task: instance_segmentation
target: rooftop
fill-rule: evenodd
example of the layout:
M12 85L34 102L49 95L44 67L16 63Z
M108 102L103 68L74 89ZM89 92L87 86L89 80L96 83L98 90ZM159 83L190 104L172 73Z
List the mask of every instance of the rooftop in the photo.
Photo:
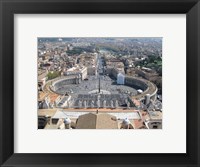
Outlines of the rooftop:
M43 101L45 98L46 97L48 96L48 93L41 91L39 92L38 101Z
M118 125L116 117L108 114L101 113L97 114L90 113L83 115L79 116L79 119L78 117L76 128L79 129L118 129Z

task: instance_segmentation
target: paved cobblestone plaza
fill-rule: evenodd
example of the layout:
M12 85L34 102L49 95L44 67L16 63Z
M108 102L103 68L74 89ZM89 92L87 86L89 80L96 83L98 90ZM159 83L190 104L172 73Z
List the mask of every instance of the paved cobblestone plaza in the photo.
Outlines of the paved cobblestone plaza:
M95 90L98 91L99 81L97 77L98 76L90 76L89 75L88 80L83 81L79 84L70 84L65 86L58 89L57 92L63 94L67 92L69 92L73 94L86 94L91 93ZM131 87L124 85L117 85L116 81L112 79L108 76L100 76L100 86L101 90L104 90L109 92L112 94L116 94L121 93L135 95L137 94L137 90L132 87Z

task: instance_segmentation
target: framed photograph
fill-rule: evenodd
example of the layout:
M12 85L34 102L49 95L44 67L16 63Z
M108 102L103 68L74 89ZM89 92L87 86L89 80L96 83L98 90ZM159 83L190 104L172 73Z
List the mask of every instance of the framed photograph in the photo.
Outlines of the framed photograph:
M164 167L173 166L189 166L196 167L200 166L200 146L199 139L200 129L199 124L200 118L198 101L199 97L199 75L198 71L199 59L199 30L200 4L198 0L177 0L171 1L167 0L159 1L146 0L142 1L128 0L88 1L72 0L0 0L0 7L0 56L0 131L0 166L139 166L143 167L158 166Z

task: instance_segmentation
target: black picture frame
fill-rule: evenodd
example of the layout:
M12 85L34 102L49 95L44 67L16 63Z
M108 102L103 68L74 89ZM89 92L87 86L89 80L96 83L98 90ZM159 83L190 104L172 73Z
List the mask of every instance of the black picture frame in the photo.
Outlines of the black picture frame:
M200 61L200 49L199 45L200 35L200 2L197 0L0 0L0 162L1 166L11 166L15 167L24 166L75 166L112 166L151 167L155 166L168 167L176 166L177 167L200 167L200 119L199 108L200 104L199 97L200 91L199 87L200 81L199 69ZM70 154L30 154L14 153L14 14L36 14L43 14L86 13L95 13L101 14L105 13L120 14L134 13L157 14L186 14L187 28L186 26L187 32L186 36L187 40L187 92L187 153L185 154L128 154ZM34 141L30 141L30 144L34 144ZM164 144L171 144L164 141Z

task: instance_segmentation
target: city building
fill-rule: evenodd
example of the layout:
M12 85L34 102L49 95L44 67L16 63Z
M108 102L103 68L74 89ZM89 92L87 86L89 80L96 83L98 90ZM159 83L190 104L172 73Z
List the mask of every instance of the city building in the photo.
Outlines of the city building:
M122 73L118 73L117 78L117 84L119 84L124 85L125 83L125 77Z

